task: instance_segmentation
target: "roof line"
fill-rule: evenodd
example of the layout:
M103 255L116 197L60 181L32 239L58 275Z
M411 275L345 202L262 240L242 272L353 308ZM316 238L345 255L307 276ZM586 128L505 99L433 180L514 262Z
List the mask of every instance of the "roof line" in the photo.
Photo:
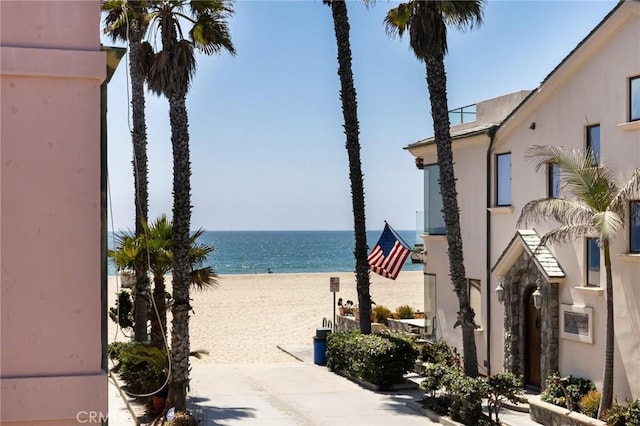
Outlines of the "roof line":
M620 0L612 10L589 32L586 37L582 39L570 53L547 75L536 89L531 91L515 108L514 110L507 115L497 127L496 131L499 131L503 126L506 123L534 96L557 71L559 69L589 40L596 31L600 29L609 18L621 7L625 0ZM637 1L635 0L627 0L630 1Z

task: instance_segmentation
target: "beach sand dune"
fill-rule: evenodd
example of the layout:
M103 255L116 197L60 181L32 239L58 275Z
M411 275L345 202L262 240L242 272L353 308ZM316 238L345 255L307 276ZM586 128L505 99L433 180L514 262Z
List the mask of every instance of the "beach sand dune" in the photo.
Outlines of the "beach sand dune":
M311 350L316 328L321 327L323 318L333 319L333 295L329 287L329 278L333 276L340 277L340 291L335 297L357 302L355 275L351 273L294 273L282 274L227 275L219 277L220 285L215 289L203 292L192 292L193 313L190 322L191 350L204 349L209 351L210 355L203 358L202 362L225 363L291 362L291 357L278 349L277 345L289 348L299 348L307 344ZM395 281L371 274L371 298L379 305L383 305L394 311L398 306L408 304L419 310L423 310L423 273L419 271L403 271ZM116 277L109 277L110 307L115 299ZM116 331L115 324L110 321L109 338L112 342ZM120 332L118 340L125 339Z

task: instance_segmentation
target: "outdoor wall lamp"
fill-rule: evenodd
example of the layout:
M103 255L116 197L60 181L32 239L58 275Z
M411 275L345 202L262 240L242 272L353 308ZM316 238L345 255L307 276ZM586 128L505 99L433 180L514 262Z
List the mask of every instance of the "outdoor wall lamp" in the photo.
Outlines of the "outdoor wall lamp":
M540 290L540 287L541 283L540 279L537 279L536 282L537 287L533 294L532 294L534 306L536 309L540 309L542 305L542 294Z
M497 299L499 303L503 303L504 299L504 288L503 284L505 279L503 278L505 277L499 277L498 280L498 284L495 290Z

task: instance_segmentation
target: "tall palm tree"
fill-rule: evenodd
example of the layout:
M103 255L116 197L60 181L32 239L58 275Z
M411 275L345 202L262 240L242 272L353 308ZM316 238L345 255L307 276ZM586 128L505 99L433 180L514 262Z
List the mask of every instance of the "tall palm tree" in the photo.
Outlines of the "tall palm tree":
M129 71L131 83L132 128L131 132L134 155L133 163L134 185L135 224L135 232L138 237L143 233L143 224L147 221L148 211L147 135L146 128L144 82L145 78L145 59L141 54L141 44L148 26L147 1L106 0L102 4L102 9L105 13L104 22L105 26L104 31L114 41L128 42L129 48ZM146 274L146 260L142 259L140 266L135 268L136 284L134 295L134 332L135 340L139 342L147 341L147 320L149 279Z
M346 137L346 147L349 163L349 174L351 185L352 205L354 220L355 247L354 252L356 263L356 276L358 299L360 311L360 329L363 334L371 334L371 311L370 280L366 236L365 203L363 179L360 156L359 127L357 112L357 99L353 79L350 42L349 35L350 28L345 0L323 0L332 10L338 53L338 73L341 85L340 95L344 120L344 130Z
M477 355L474 332L477 327L474 319L475 313L471 307L465 272L456 185L454 172L447 98L446 76L444 64L444 57L447 52L447 27L451 25L458 29L472 28L481 23L484 0L447 1L443 0L411 0L390 10L384 21L388 35L401 37L408 31L410 46L418 59L425 63L428 90L430 95L431 109L440 175L440 189L443 200L443 214L446 227L451 281L459 302L459 309L454 327L461 326L463 342L464 370L467 375L474 377L478 376Z
M551 146L532 146L527 152L527 156L533 160L537 172L551 164L557 165L560 171L561 198L544 198L531 201L523 207L517 226L527 227L529 223L553 219L561 225L547 233L541 239L542 243L559 244L586 237L596 238L604 254L604 264L606 276L606 319L605 358L602 396L599 408L599 417L611 407L613 398L614 357L614 317L613 288L610 251L610 242L618 231L624 227L625 210L629 200L637 197L640 191L640 168L634 171L629 181L620 187L617 182L614 172L596 161L592 151L572 150Z
M190 184L191 167L189 143L188 118L186 106L186 96L196 68L195 49L207 54L219 53L223 50L235 54L226 20L234 12L224 0L171 0L155 1L150 2L151 22L156 28L160 36L162 50L154 55L154 60L147 77L148 86L151 91L168 99L173 157L173 272L172 337L171 341L172 355L172 375L169 387L169 404L180 411L186 410L186 394L189 381L189 313L190 309L189 286L190 267L189 262L189 238L191 215ZM184 22L192 25L187 40L181 26ZM147 42L146 48L149 52L152 48Z

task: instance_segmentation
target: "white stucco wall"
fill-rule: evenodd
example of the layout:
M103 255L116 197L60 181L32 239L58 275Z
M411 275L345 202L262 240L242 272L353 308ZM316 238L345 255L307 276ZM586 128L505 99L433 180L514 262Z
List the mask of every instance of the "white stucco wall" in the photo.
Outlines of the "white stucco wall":
M516 221L522 208L529 200L548 196L546 171L535 174L531 164L525 157L525 150L532 145L554 145L581 149L585 147L587 125L601 124L601 162L615 170L620 182L625 182L635 168L640 168L640 129L624 131L617 125L626 121L628 112L628 78L640 74L640 61L637 54L640 50L640 18L637 5L629 5L627 12L611 18L592 39L550 79L509 124L499 131L496 138L496 152L512 152L512 214L495 215L492 231L492 258L496 259L514 234ZM640 272L640 263L634 262L635 258L622 255L628 252L628 228L619 234L612 246L616 334L616 358L615 393L621 401L628 397L640 398L640 304L640 289L632 283ZM567 246L551 248L565 271L567 279L560 286L560 303L590 306L594 309L594 342L590 344L561 339L559 367L561 374L571 374L591 378L600 389L604 362L605 300L604 291L585 290L585 251L581 240ZM539 223L532 226L542 235L553 227L553 223ZM603 288L605 280L604 263L601 267L601 281ZM528 128L532 122L536 123L535 131Z
M490 264L494 265L515 234L520 210L530 200L547 196L547 172L536 173L525 156L525 150L532 145L552 144L573 148L585 148L587 124L601 124L601 160L615 170L621 181L626 181L634 169L640 167L640 125L620 126L628 117L628 78L640 75L640 2L625 2L576 52L569 57L498 131L492 155L507 152L512 154L512 211L508 209L492 209ZM615 393L619 400L640 397L640 289L637 284L640 273L640 256L625 255L628 251L628 229L624 229L613 243L611 252L614 286L616 346L615 365ZM559 372L590 378L601 388L604 361L605 309L604 291L584 289L585 251L581 240L574 244L550 248L566 272L566 279L559 287L560 303L590 306L594 309L593 345L560 338ZM486 186L485 182L487 135L473 137L474 144L454 139L453 146L467 277L481 279L486 292L485 239ZM446 242L445 238L424 236L427 253L426 271L437 275L438 334L454 346L461 347L461 332L452 330L458 306L450 285ZM492 276L488 286L491 300L491 373L501 372L503 364L503 332L504 308L495 297L496 277ZM436 162L435 145L417 144L408 148L412 155L424 158L424 165ZM478 358L481 367L485 357L486 330L477 334ZM531 226L542 235L554 225L549 223L541 223ZM486 298L483 294L483 321L487 321ZM602 264L601 283L605 282L604 268ZM472 129L474 123L462 125Z

